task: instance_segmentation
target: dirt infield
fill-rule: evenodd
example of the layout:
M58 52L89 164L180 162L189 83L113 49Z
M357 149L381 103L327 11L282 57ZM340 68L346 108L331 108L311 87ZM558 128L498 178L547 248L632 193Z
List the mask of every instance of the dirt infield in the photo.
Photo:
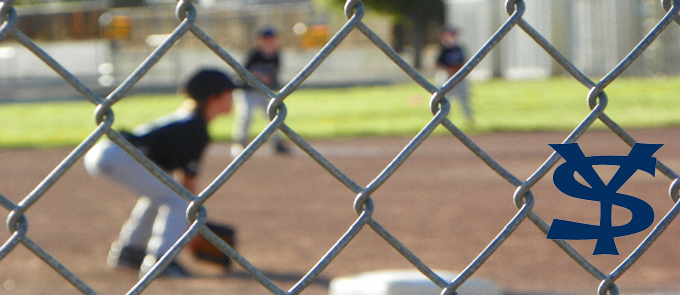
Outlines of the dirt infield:
M355 195L299 150L291 157L274 156L260 150L206 204L210 219L231 224L238 228L238 251L284 289L288 289L310 269L347 230L357 216L352 208ZM504 227L517 211L512 199L515 188L496 174L451 136L429 138L372 197L375 203L374 218L432 268L457 272L464 269ZM28 211L29 237L100 294L124 294L136 283L136 273L107 269L104 263L109 245L115 238L136 200L128 191L104 180L90 178L79 162ZM509 294L595 294L599 282L576 264L527 219L475 275L493 280ZM623 294L659 292L680 292L680 221L676 220L649 250L617 283ZM408 142L409 138L359 139L312 142L313 146L359 185L364 186L371 182ZM473 140L516 177L526 180L554 151L547 144L562 142L568 133L503 133L473 136ZM335 277L382 269L412 268L409 263L369 228L365 228L303 294L326 294L329 281ZM191 279L158 279L143 294L270 294L239 267L226 275L213 266L198 262L183 254L181 258L198 276ZM0 294L74 294L78 291L23 246L19 246L0 262ZM26 197L71 150L18 150L0 151L0 193L16 203ZM550 173L532 191L536 199L534 210L548 225L555 218L598 224L599 204L567 197L555 188ZM654 206L657 222L675 205L668 196L669 179L657 171L656 178L639 172L619 191L640 198ZM631 131L639 142L666 144L654 155L673 170L680 171L680 129ZM595 241L571 241L572 245L605 273L614 269L651 230L615 239L621 256L607 255L592 256ZM578 141L586 155L627 154L630 149L609 132L592 131ZM200 180L205 186L231 162L225 144L215 144L209 149ZM626 209L614 210L615 223L624 224L631 218ZM0 241L8 240L8 231L0 231Z

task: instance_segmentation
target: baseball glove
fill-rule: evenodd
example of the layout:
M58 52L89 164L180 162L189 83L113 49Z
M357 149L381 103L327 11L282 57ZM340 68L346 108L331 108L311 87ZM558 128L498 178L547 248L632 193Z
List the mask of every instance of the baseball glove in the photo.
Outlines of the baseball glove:
M200 234L199 234L189 243L188 248L194 257L201 260L222 265L227 270L229 270L231 266L231 259L212 244ZM206 226L226 243L233 248L235 248L235 232L234 228L228 225L223 225L210 222L206 222Z

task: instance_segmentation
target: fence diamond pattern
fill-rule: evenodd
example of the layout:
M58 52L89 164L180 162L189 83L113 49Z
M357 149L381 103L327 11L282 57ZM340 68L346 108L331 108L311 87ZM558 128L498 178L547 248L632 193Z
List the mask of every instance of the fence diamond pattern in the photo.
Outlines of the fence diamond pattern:
M504 37L511 30L523 30L574 78L590 91L587 100L590 112L563 142L574 143L597 120L601 121L625 143L632 146L636 141L605 113L608 101L605 88L624 72L654 41L664 30L675 22L680 24L680 1L662 0L660 5L668 12L656 25L620 63L598 82L592 81L575 67L522 17L527 8L523 0L509 0L505 2L508 18L459 72L440 88L435 87L406 62L367 26L361 21L366 10L360 0L348 0L344 6L348 21L295 78L290 81L277 93L263 85L255 78L225 50L195 24L198 15L191 1L178 1L175 14L180 23L176 28L127 79L106 97L98 96L64 68L15 26L18 16L13 4L15 0L2 0L0 4L0 40L13 39L35 54L84 97L94 105L95 126L93 132L62 161L30 194L16 205L0 194L0 203L8 210L7 227L11 235L0 249L0 261L21 244L56 271L83 294L96 294L91 288L36 243L29 238L26 213L98 140L105 136L121 147L157 178L188 202L187 217L191 223L190 228L158 262L151 271L129 290L129 294L140 294L199 232L243 268L250 275L273 294L299 294L316 278L353 239L361 230L373 230L442 290L442 294L453 294L503 243L522 222L531 222L547 235L550 226L532 210L535 200L531 190L558 162L560 156L554 152L527 180L520 180L499 164L447 118L451 106L445 94L467 76ZM249 146L200 194L193 195L160 170L111 128L115 118L111 107L124 98L135 85L178 40L188 34L193 34L235 71L242 78L271 99L267 110L271 121ZM358 218L308 273L289 290L283 290L241 255L204 226L208 213L202 205L253 155L276 130L281 131L311 158L356 195L353 206ZM367 37L414 81L431 94L430 108L433 118L403 149L390 164L365 187L360 186L347 176L286 125L287 110L284 101L292 93L315 71L352 30L358 30ZM517 212L507 225L469 265L452 281L446 281L436 274L373 217L374 207L371 196L400 166L438 126L443 126L500 177L517 188L513 197ZM616 282L648 249L680 212L678 205L678 175L659 160L656 169L672 180L669 192L673 207L634 251L611 273L604 273L593 265L564 240L553 241L586 271L601 282L597 294L619 294Z

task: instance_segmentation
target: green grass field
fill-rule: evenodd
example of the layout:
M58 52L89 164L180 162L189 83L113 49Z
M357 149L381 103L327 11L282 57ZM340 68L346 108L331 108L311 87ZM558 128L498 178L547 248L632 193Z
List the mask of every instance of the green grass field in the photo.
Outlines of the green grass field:
M430 94L415 84L329 89L301 89L284 100L288 109L287 125L307 139L371 136L414 136L432 117L429 108ZM563 77L538 81L516 81L496 80L471 83L472 104L476 120L473 127L461 118L460 106L454 101L449 118L463 130L472 133L511 131L572 130L590 113L587 103L588 89L572 80ZM0 104L0 148L75 146L95 129L94 105L84 101L17 104ZM680 125L680 93L676 88L680 83L680 78L620 78L604 90L610 99L606 113L615 121L626 128L657 128ZM128 129L173 111L182 103L182 97L175 95L129 96L114 106L115 129ZM216 120L211 126L210 132L216 141L230 140L233 114ZM256 118L252 131L253 135L268 122L263 114ZM447 131L440 127L435 134L442 134ZM593 128L604 128L598 122Z

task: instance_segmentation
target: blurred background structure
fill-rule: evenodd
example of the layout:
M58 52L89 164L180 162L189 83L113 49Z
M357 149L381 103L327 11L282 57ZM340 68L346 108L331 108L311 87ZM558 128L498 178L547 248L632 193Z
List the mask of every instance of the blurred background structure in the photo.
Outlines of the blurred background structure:
M59 62L90 87L105 96L137 67L177 24L177 20L167 15L174 15L174 0L128 0L63 2L52 0L20 0L17 5L19 28ZM527 0L529 10L523 16L563 54L588 76L603 76L627 54L665 12L656 0L557 0L551 1ZM341 9L342 0L198 0L196 7L199 11L198 25L241 62L247 50L254 42L255 32L264 25L278 28L283 50L283 81L292 79L347 20L338 18L339 13L327 13L327 9ZM429 0L425 1L366 1L366 5L379 6L384 13L370 13L363 20L382 38L427 76L432 76L438 43L437 34L443 24L457 27L469 57L487 41L507 14L499 0ZM304 87L332 87L365 84L401 83L410 79L378 51L363 34L355 31L305 83ZM77 93L30 52L11 41L3 41L0 47L0 101L11 101L77 98ZM514 29L469 76L474 79L506 78L510 79L545 78L561 74L563 70L534 42L522 30ZM133 90L143 92L172 92L184 75L199 67L214 66L230 71L214 53L210 52L193 36L186 36L164 57ZM627 75L677 75L680 71L680 31L673 27L668 34L663 34L628 71Z
M523 17L578 68L588 76L603 76L617 65L651 29L665 13L658 1L650 0L556 0L550 1L526 0L527 10ZM485 60L476 70L476 77L533 78L542 78L563 73L560 67L526 34L520 30L513 30L499 45L499 50L491 51L492 58ZM470 49L479 48L500 25L501 15L508 16L503 5L497 5L496 0L446 0L447 8L446 21L462 29L461 40ZM680 32L677 28L673 28L658 39L626 73L628 75L650 76L655 75L677 75L680 71Z

